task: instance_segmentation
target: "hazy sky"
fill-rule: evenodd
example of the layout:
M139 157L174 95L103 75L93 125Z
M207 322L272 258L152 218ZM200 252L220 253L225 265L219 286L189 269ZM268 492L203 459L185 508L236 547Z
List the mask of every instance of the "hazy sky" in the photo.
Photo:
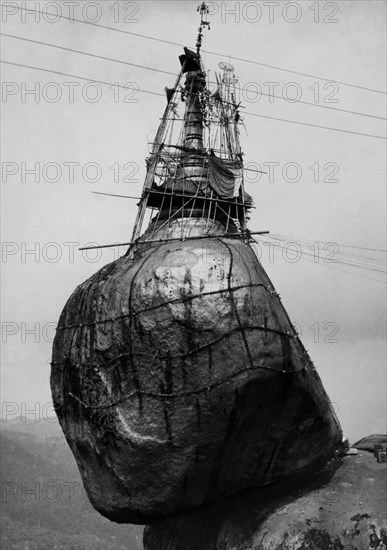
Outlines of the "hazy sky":
M83 77L87 80L3 64L2 133L2 262L3 280L2 303L2 363L3 401L32 409L50 402L49 365L54 328L65 302L76 286L116 256L113 248L83 256L76 244L124 242L129 240L136 212L136 201L91 195L92 190L138 196L141 192L147 151L166 103L164 97L138 92L134 88L160 93L174 82L174 76L2 36L2 60ZM221 60L232 62L242 90L241 100L246 112L385 137L385 121L325 108L332 107L385 117L385 95L371 90L385 91L386 4L382 0L322 2L210 2L211 31L205 33L203 49L227 56L203 54L206 69L216 71ZM274 182L269 174L245 185L257 206L250 223L251 230L268 230L277 235L385 250L385 139L292 124L245 114L241 138L246 163L257 163L265 170L274 162ZM271 263L267 247L263 247L262 261L293 321L302 329L302 339L316 365L348 437L354 440L368 434L385 431L385 296L380 274L341 267L343 271L301 259L298 263L286 262L277 249ZM3 2L2 32L177 74L182 47L115 31L123 30L193 47L198 26L197 1L81 2ZM106 26L115 30L39 15L16 9L23 4L55 13ZM292 98L297 94L312 106L254 94L254 90L269 93ZM87 79L121 84L133 83L132 91L106 85L89 85ZM304 76L227 57L250 60L314 76ZM36 166L37 174L27 172ZM337 334L330 338L332 326Z

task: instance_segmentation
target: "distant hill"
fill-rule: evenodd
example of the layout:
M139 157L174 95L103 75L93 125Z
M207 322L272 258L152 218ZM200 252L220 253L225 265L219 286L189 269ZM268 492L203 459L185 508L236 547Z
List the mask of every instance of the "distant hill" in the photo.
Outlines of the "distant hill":
M22 432L27 433L39 438L56 437L63 437L63 433L61 429L57 417L49 417L41 419L37 422L25 416L23 417L20 416L15 418L5 420L3 419L0 420L0 428L3 433L3 431Z
M2 513L0 546L2 550L142 550L142 526L118 525L102 517L90 504L84 490L78 469L57 421L42 420L38 422L28 419L16 418L6 422L0 420L0 435L2 502Z

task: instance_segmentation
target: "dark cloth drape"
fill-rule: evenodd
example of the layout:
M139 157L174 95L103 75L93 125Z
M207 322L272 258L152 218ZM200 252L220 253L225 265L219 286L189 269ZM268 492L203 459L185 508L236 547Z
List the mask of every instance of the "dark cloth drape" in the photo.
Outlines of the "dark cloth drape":
M208 159L209 167L209 174L208 172L209 183L211 187L221 198L230 199L238 195L242 177L242 167L240 161L220 159L214 155L209 155Z

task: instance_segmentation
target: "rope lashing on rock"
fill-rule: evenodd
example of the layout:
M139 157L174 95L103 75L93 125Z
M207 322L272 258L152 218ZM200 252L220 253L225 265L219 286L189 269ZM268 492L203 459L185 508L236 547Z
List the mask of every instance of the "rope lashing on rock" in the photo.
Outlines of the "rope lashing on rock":
M175 399L187 397L194 395L198 395L202 393L207 393L220 386L232 379L242 374L250 372L258 369L262 369L282 374L296 374L307 369L307 366L290 371L281 370L261 365L254 365L253 367L249 367L245 369L242 369L208 386L185 392L175 393L161 393L135 389L123 398L112 403L101 405L93 405L85 403L71 392L68 393L69 396L81 403L84 407L97 410L101 409L112 408L125 402L131 398L139 394L149 397L169 399Z
M127 318L133 315L137 315L176 303L184 303L201 297L223 293L230 292L229 288L225 288L223 289L215 290L178 298L164 302L148 308L145 308L140 311L135 311L110 318L98 320L90 323L86 323L61 326L57 327L57 331L96 325L106 323L113 322ZM245 288L258 287L263 287L266 291L272 295L275 295L279 297L277 293L267 286L262 283L248 283L250 284L237 286L231 288L232 292Z
M132 352L133 355L148 357L152 358L156 357L160 359L183 359L211 346L232 334L241 330L239 326L231 330L222 334L219 337L208 342L199 347L181 354L171 355L166 356L153 353L149 354L145 352ZM298 339L297 333L293 334L276 329L261 325L252 325L243 327L243 330L260 330L264 332L268 332L290 338ZM108 361L100 364L94 363L87 364L85 363L81 364L71 363L80 367L103 367L113 363L123 357L127 357L131 354L121 354L114 357ZM56 362L52 362L51 365L62 366L66 363Z

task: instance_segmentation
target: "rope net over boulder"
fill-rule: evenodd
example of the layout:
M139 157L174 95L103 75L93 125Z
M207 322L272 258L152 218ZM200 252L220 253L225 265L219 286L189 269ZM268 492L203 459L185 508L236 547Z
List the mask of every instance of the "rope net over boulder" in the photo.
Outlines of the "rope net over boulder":
M91 502L104 515L118 522L149 523L155 517L215 500L248 487L266 484L304 469L317 468L332 456L342 440L341 430L321 382L272 285L250 246L237 238L214 238L143 244L134 253L109 264L76 289L66 305L60 319L54 346L51 383L57 414L79 466Z

